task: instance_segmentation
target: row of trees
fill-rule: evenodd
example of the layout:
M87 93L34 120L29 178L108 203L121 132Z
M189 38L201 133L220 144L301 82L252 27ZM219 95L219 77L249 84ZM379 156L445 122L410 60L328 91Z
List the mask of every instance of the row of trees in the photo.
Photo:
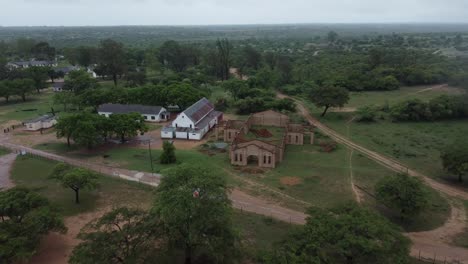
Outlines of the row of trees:
M71 147L71 139L77 144L88 148L92 148L104 142L113 135L118 136L123 143L128 138L137 136L140 133L144 133L148 131L148 128L143 117L139 113L121 114L115 114L110 116L109 118L102 116L85 112L68 115L60 118L56 126L57 138L66 138L68 146Z
M408 100L390 107L390 114L394 121L430 121L461 118L468 117L468 101L466 96L454 96L443 95L427 102L417 99Z

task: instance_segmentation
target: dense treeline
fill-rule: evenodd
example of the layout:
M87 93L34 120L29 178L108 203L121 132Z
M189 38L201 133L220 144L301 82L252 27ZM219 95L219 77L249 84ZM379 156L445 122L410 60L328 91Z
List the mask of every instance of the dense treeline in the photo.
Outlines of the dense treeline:
M432 99L428 103L418 99L410 100L400 103L391 107L390 112L392 118L396 121L432 121L449 119L464 118L468 118L468 98L465 96L444 96L446 95Z

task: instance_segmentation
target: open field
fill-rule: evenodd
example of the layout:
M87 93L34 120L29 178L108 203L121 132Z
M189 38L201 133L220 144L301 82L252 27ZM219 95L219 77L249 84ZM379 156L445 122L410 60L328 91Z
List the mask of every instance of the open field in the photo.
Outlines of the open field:
M8 154L9 152L7 149L1 148L0 149L0 156Z
M56 162L25 156L17 159L12 170L12 176L14 181L18 185L36 189L61 208L63 213L68 217L80 217L91 212L96 212L109 209L113 207L126 205L129 206L136 206L142 208L149 208L153 200L153 188L143 185L103 176L99 179L100 183L100 189L92 192L82 191L82 203L79 205L74 204L72 191L62 188L57 183L47 178ZM235 210L233 216L233 222L240 235L244 245L245 254L252 258L256 258L259 252L270 249L273 244L281 239L290 231L293 226L287 223L277 221L266 217ZM39 249L39 260L42 253ZM67 239L73 240L74 236ZM63 258L64 251L60 254ZM47 238L45 242L51 242ZM42 248L48 248L45 244ZM72 234L68 234L64 236L69 236Z
M377 91L355 92L350 92L350 101L344 107L359 107L367 105L377 105L394 104L405 100L412 99L420 99L426 101L430 100L441 95L450 94L459 94L463 93L463 90L456 88L447 86L439 85L432 86L403 87L398 90L390 91Z
M51 111L52 103L52 92L43 90L39 95L35 93L28 96L27 101L23 102L14 98L7 104L4 100L0 100L0 122L7 122L11 120L15 120L20 123L25 120L40 116L48 113ZM56 111L59 110L56 106Z

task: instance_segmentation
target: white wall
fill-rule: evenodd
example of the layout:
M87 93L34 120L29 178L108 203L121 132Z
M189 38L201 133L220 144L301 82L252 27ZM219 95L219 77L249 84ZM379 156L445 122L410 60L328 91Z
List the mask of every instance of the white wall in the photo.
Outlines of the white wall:
M177 116L177 118L173 121L172 126L174 127L195 128L195 124L184 114L186 113L182 113Z
M161 138L166 138L170 139L174 138L174 133L172 132L167 132L161 131Z
M201 140L203 136L201 133L189 133L189 139L192 140Z
M176 132L176 138L181 139L187 139L188 137L188 132Z

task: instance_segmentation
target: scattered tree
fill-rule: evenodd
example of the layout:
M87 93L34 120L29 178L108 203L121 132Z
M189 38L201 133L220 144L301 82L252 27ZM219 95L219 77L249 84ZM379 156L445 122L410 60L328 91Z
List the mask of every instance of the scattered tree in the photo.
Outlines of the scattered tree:
M399 175L384 178L379 181L376 186L376 196L379 201L390 208L398 211L400 215L400 219L406 221L410 221L412 217L416 216L422 212L427 206L428 194L424 188L423 184L420 179L404 174L397 174Z
M143 210L122 207L116 209L89 223L81 230L78 236L82 241L79 245L75 247L70 258L69 262L73 264L81 264L94 263L98 264L119 263L149 263L154 261L155 249L162 247L165 242L161 240L162 234L162 227L161 223L147 212Z
M126 72L127 68L125 53L124 49L123 44L110 39L101 41L98 52L99 56L99 66L105 74L111 75L115 85L117 85L118 77L122 75Z
M27 260L35 254L42 237L51 231L66 233L66 228L61 217L56 209L50 205L48 200L37 193L28 189L19 187L0 192L0 258L3 263L11 263L22 262Z
M131 113L129 114L114 114L109 117L111 121L113 128L113 132L120 137L122 143L126 141L124 140L129 137L133 137L138 135L138 132L143 133L148 131L148 128L143 117L137 113Z
M348 90L344 88L331 85L325 85L323 86L317 86L312 88L309 92L309 99L318 107L323 107L325 108L321 116L324 117L330 107L343 107L349 100L349 94Z
M279 244L275 252L267 262L274 263L342 263L354 264L361 263L404 263L408 262L410 241L400 233L400 229L381 216L369 209L363 208L353 204L340 206L329 211L322 209L311 209L305 226L300 228L285 240Z
M204 261L221 263L233 259L236 255L236 239L231 220L232 209L228 198L225 180L208 169L196 166L182 165L168 171L156 192L156 201L153 208L153 212L164 224L170 244L183 249L185 253L185 263L190 264L202 254L213 261Z
M458 181L461 182L463 181L463 176L468 175L468 148L465 146L468 146L468 142L463 139L445 148L442 152L441 157L443 164L443 166L448 172L458 176Z
M160 160L161 164L169 164L174 163L176 162L175 147L172 143L168 141L164 141L163 146L163 152L161 153Z
M79 168L74 168L64 163L60 163L55 166L50 178L55 180L62 184L63 187L72 189L75 193L75 203L78 204L80 203L80 198L79 194L80 190L84 189L93 190L99 186L97 181L98 177L95 173L85 169Z

